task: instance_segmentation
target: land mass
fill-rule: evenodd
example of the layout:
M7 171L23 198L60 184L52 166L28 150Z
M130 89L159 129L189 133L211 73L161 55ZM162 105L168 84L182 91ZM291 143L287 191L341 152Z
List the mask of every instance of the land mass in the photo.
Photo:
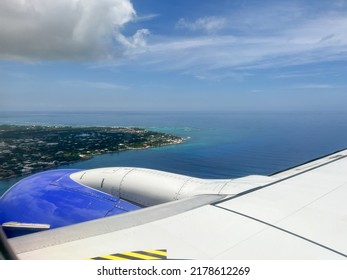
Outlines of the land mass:
M88 159L93 156L113 152L117 152L132 149L141 149L166 145L183 143L183 138L168 134L138 128L120 127L80 127L58 126L30 126L8 125L0 125L0 179L4 179L20 175L30 174L38 171L50 169L65 164Z

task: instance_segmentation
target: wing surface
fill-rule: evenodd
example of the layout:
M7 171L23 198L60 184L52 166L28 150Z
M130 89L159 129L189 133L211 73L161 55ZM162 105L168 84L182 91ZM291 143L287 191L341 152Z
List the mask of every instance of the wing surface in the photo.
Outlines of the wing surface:
M336 153L274 175L264 184L249 188L232 195L204 194L172 202L165 203L132 212L20 237L10 239L10 243L19 259L88 259L119 254L123 252L136 252L150 250L165 250L167 259L347 259L347 202L347 149Z

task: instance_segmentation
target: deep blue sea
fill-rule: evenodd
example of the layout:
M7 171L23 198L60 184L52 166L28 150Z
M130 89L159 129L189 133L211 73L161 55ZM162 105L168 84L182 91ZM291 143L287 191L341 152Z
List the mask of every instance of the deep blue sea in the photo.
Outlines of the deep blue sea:
M62 168L78 168L82 169L91 168L117 166L131 166L151 168L204 178L234 178L254 174L268 175L310 160L347 147L347 112L256 112L234 111L232 112L38 112L0 112L0 124L70 125L75 126L136 126L169 133L181 136L187 139L184 144L141 150L135 150L98 156L90 160L59 167ZM13 184L21 178L0 181L0 194Z

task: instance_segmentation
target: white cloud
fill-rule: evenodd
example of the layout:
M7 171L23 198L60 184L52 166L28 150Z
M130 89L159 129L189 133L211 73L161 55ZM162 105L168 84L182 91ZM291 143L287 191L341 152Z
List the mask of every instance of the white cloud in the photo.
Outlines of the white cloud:
M140 16L138 15L136 19L137 22L146 21L147 21L151 20L160 16L159 14L149 14Z
M146 42L145 37L150 34L149 30L145 29L141 29L136 32L133 36L129 37L124 36L124 35L119 32L115 32L114 37L115 35L116 40L128 49L128 53L135 53L144 51L143 48L146 47L147 43Z
M89 88L93 88L101 90L127 90L130 88L129 87L124 85L112 83L104 82L87 81L81 80L72 80L68 81L62 81L61 84L70 87L76 87L80 88L82 87Z
M300 85L295 87L295 88L304 89L329 89L336 88L336 86L335 85L327 84L307 84L303 85Z
M145 44L144 40L145 30L139 31L131 38L126 38L121 32L122 26L136 19L136 12L129 0L35 0L1 0L0 5L0 58L11 59L15 58L29 60L54 59L77 60L90 60L111 57L121 56L123 51L131 45L132 48L141 47ZM119 44L116 49L114 44Z
M177 22L176 27L176 28L181 29L187 29L191 31L203 31L209 33L214 33L222 29L226 26L226 19L222 17L207 16L198 19L194 21L187 21L186 19L182 18Z
M300 25L282 25L272 32L258 33L254 29L250 34L246 32L233 34L230 30L221 34L212 34L203 36L167 38L147 45L148 52L138 57L138 65L150 65L152 69L180 70L184 73L190 73L194 76L202 77L214 72L215 75L219 71L222 76L231 77L233 72L255 69L275 68L321 62L347 60L347 34L346 30L347 22L347 13L341 13L323 15L300 20Z

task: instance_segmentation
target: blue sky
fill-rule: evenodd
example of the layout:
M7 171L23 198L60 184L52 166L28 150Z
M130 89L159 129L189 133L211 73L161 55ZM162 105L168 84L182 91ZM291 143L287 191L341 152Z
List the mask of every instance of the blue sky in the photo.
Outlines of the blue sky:
M345 110L347 100L347 0L325 1L300 0L296 1L194 0L44 0L1 0L0 8L0 110L209 110Z

